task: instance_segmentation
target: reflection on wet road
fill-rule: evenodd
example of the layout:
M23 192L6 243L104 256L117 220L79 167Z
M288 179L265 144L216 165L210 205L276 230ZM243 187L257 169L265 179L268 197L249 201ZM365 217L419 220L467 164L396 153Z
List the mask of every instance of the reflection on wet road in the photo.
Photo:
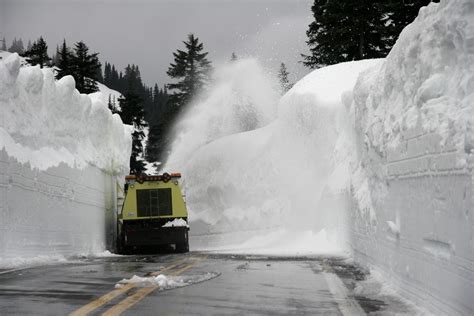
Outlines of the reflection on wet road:
M291 315L354 315L395 313L402 314L412 314L412 310L395 297L374 292L374 284L367 281L368 277L366 272L338 258L288 258L221 255L198 253L184 254L170 254L78 259L67 263L26 269L0 274L0 314L43 315L157 315Z

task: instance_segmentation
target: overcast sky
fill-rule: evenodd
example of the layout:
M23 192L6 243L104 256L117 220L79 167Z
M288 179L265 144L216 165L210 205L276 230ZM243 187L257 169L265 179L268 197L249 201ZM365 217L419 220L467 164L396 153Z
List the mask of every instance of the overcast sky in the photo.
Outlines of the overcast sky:
M64 37L70 46L76 41L83 40L89 47L92 52L100 52L99 58L103 64L106 60L122 70L129 63L138 64L144 82L150 85L156 82L160 85L169 82L166 72L174 51L183 47L182 41L186 39L187 34L194 33L204 44L205 50L209 51L209 59L216 65L228 60L233 51L239 56L257 56L269 70L276 71L281 61L286 63L291 75L290 79L297 80L309 71L297 62L301 60L300 53L307 52L305 31L312 18L310 8L313 0L158 0L154 1L130 0L0 0L0 37L6 37L8 47L14 37L21 37L25 46L30 38L33 41L42 35L47 41L51 54Z

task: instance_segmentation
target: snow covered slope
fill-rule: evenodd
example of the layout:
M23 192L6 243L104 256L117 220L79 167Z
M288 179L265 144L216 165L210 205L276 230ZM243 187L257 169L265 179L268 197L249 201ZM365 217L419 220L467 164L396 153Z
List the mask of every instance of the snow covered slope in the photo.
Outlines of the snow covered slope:
M55 82L52 70L35 67L20 67L20 60L17 54L11 54L0 62L0 232L0 262L17 262L18 257L30 258L40 255L66 255L103 250L105 242L105 211L112 212L115 190L115 176L126 173L131 149L130 129L123 125L118 115L112 115L103 102L78 93L73 77L67 76Z
M118 99L123 95L119 92L115 90L111 89L105 85L99 82L97 82L97 84L99 91L89 94L89 96L92 100L92 102L101 102L107 105L109 101L109 96L111 101L111 102L115 102L115 106L119 109L120 109L120 105Z

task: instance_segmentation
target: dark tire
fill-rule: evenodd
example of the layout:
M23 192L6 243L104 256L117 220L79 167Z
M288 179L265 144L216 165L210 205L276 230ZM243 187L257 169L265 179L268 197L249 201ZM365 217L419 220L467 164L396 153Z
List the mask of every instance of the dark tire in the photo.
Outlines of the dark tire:
M125 246L124 239L125 238L121 235L119 235L117 239L117 243L116 247L117 251L117 254L124 255L126 255L130 253L130 247Z
M176 246L176 252L181 253L185 253L189 252L189 243L187 239L186 242L181 243L177 243Z
M184 241L180 243L176 243L175 247L176 251L176 252L181 253L185 253L189 252L189 246L188 231L185 231L184 234Z

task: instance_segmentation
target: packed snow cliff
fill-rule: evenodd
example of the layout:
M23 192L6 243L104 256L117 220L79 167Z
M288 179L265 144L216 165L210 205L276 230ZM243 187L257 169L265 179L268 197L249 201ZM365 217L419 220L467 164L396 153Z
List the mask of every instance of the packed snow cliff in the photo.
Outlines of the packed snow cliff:
M75 87L74 79L69 75L56 82L52 69L24 64L17 54L2 53L0 64L0 268L15 268L22 266L64 261L66 257L103 252L111 242L111 232L115 226L116 186L128 170L131 142L130 128L124 125L118 115L112 115L106 104L108 96L100 92L90 95L79 94ZM110 93L115 92L102 86L103 90Z
M88 165L93 165L110 172L122 174L126 172L131 148L131 138L129 128L123 125L119 116L111 114L103 100L109 96L102 98L96 96L92 98L87 95L80 94L75 88L74 79L70 76L63 77L60 81L55 81L52 69L35 67L20 67L20 57L16 54L11 54L0 63L0 148L4 148L10 155L22 163L29 163L32 168L44 170L62 163L75 168L82 168Z

